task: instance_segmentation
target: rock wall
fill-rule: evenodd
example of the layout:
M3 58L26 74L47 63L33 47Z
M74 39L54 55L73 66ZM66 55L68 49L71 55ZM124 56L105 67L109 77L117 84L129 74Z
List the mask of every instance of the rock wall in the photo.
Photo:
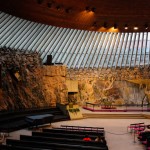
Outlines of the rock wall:
M57 102L58 103L64 104L68 103L68 92L66 84L66 66L61 66L57 65L59 66L44 66L43 71L44 76L43 77L43 89L45 94L45 98L48 103L50 100L51 105L54 106L55 106Z
M39 108L51 106L56 106L56 102L57 103L65 104L68 103L68 93L66 83L66 67L64 66L43 66L41 63L40 56L36 53L30 52L32 53L16 50L14 50L6 48L1 48L0 51L0 62L2 70L1 71L2 86L0 89L0 110L17 110L31 108Z
M121 68L111 69L98 69L100 70L94 69L84 69L74 70L72 69L68 70L67 79L78 80L79 87L78 100L78 104L82 105L86 102L99 102L104 103L104 99L106 99L114 104L119 105L126 105L124 104L131 105L141 105L142 103L146 104L150 102L149 97L145 92L145 88L141 88L141 86L142 82L138 82L138 84L129 82L133 80L140 81L138 80L143 81L140 79L150 79L150 71L149 73L150 68L146 66L143 68L125 68L119 69Z
M150 103L150 69L148 66L136 68L130 68L102 69L69 69L67 70L66 66L55 65L53 66L43 66L41 63L40 56L36 53L26 53L23 51L7 49L8 48L0 48L0 62L2 70L1 71L2 86L0 90L0 110L13 110L31 108L38 108L50 106L56 106L56 103L67 104L68 102L68 97L67 80L72 80L78 82L78 92L72 97L77 98L77 104L82 105L86 102L104 102L107 98L107 102L112 102L113 104L120 105L128 104L129 105L140 105L143 103Z
M42 84L43 82L42 78L43 76L42 67L39 55L36 53L27 53L17 50L13 50L5 48L1 48L0 51L0 61L2 70L1 71L2 84L0 100L0 110L15 110L29 108L40 107L44 107L49 105L49 103L45 100L45 96L44 96Z

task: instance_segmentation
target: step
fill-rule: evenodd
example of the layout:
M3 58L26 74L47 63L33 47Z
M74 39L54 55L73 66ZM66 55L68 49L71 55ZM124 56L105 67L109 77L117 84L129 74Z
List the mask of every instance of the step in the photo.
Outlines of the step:
M140 114L96 114L92 113L94 114L84 113L83 116L85 118L96 118L111 119L146 119L146 117L144 115Z

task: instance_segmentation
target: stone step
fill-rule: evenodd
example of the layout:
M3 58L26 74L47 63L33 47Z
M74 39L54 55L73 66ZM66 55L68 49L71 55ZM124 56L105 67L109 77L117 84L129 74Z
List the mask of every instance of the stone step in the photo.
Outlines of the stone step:
M147 117L141 114L96 114L92 113L94 114L84 113L83 116L85 118L96 118L111 119L146 119Z

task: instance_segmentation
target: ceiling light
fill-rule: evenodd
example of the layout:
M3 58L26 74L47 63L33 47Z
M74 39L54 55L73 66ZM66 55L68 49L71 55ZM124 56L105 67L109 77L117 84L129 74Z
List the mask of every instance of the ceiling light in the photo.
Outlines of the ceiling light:
M86 11L90 11L90 9L88 5L85 9Z
M39 4L42 4L43 0L37 0L38 5Z
M95 12L96 10L96 8L94 7L90 9L92 10L90 11Z
M126 24L125 23L124 29L127 30L128 29L128 25Z
M73 10L71 8L67 8L65 11L67 13L69 13Z
M103 27L106 28L107 28L107 23L105 21Z
M114 27L114 29L117 29L117 24L115 22Z
M53 3L48 2L47 4L48 8L51 8L52 4Z
M134 26L134 30L138 30L138 26Z
M61 9L61 6L57 6L56 9L59 10Z
M148 28L148 24L145 24L144 26L147 31Z
M93 27L97 27L97 23L96 20L93 24Z

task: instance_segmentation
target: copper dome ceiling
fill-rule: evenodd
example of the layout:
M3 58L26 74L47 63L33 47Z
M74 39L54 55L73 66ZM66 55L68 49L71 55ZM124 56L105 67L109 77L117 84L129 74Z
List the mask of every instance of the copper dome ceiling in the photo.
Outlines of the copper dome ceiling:
M0 0L0 11L1 11L26 19L46 24L60 27L64 27L68 28L98 31L111 31L132 32L136 31L141 32L141 31L145 32L150 31L150 28L148 28L150 21L150 1L148 0L92 0ZM125 26L129 28L125 30ZM138 27L135 30L134 27ZM105 26L106 28L102 27Z

